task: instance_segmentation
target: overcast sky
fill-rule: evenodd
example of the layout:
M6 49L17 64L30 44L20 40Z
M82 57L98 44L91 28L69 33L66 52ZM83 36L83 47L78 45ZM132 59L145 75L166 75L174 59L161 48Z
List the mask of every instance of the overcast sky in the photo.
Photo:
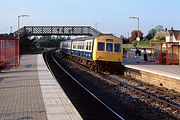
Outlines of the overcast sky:
M170 30L171 25L175 29L180 29L180 16L179 12L180 0L1 0L0 15L0 33L9 33L11 26L13 31L17 30L17 15L28 14L30 17L24 17L20 19L21 23L21 27L25 25L89 25L94 27L97 22L97 29L104 33L112 33L118 36L122 35L127 36L132 30L137 29L137 20L133 19L129 19L130 16L136 16L140 18L140 30L146 35L148 31L158 25L162 25Z

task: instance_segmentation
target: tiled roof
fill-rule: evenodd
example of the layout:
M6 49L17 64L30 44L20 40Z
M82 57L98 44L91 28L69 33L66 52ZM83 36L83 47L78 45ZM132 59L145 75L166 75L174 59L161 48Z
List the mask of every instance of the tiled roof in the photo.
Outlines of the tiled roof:
M167 34L167 32L163 31L161 32L156 32L156 33L155 37L160 36L164 36L164 38Z
M180 30L169 30L167 31L171 34L169 35L174 35L177 41L180 41Z

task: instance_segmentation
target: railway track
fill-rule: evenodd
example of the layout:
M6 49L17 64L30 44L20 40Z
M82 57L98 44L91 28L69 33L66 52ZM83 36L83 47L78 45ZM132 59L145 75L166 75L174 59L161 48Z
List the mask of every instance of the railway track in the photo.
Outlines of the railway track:
M119 83L120 85L125 87L135 94L147 97L151 102L156 102L160 104L162 104L162 106L167 107L169 107L174 111L180 112L180 105L175 103L170 102L165 99L161 97L156 94L154 94L150 93L145 90L140 88L137 86L124 82L119 80L119 78L116 78L112 76L106 76L107 78L105 79L110 79L114 81Z
M96 119L100 120L101 119L106 120L104 119L113 120L124 120L124 118L118 114L109 107L99 99L92 93L88 90L82 85L62 67L56 60L53 55L55 53L51 52L44 52L43 55L46 63L49 68L59 83L62 87L65 92L71 101L82 117L84 119Z
M118 84L121 88L119 89L125 89L125 93L131 94L132 96L136 96L136 98L140 99L148 104L153 104L157 107L161 109L164 109L168 111L168 113L173 114L174 117L180 119L180 107L178 103L178 102L176 103L172 102L173 100L170 101L165 98L161 97L163 96L158 94L159 93L163 93L163 91L149 87L146 86L144 90L141 83L140 88L139 86L133 85L127 82L127 80L121 80L126 78L119 77L115 77L111 75L95 73L100 77L107 80L114 84ZM79 67L83 67L83 69L87 69L84 71L88 71L90 70L82 66ZM177 100L176 101L178 101L179 100L179 96L176 96ZM150 90L151 92L148 91L147 90L147 89ZM153 92L151 91L155 91L156 92Z
M173 90L168 90L167 88L159 87L152 85L150 85L150 84L139 81L127 76L122 76L120 77L122 81L123 80L125 81L123 82L128 82L128 84L133 84L131 85L137 86L143 91L147 91L145 92L153 95L159 98L164 100L165 101L173 104L177 106L178 106L179 103L180 105L180 94L176 92Z

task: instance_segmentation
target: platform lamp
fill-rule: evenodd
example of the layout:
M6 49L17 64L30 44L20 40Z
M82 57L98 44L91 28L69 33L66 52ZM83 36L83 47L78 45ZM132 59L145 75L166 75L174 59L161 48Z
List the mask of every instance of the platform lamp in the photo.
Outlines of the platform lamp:
M136 39L138 42L138 48L139 46L140 37L139 26L139 17L129 17L129 19L137 19L138 21L138 37Z
M18 28L17 33L18 31L17 35L18 33L18 52L19 56L18 60L18 64L20 64L20 30L19 32L20 26L20 17L29 17L29 15L19 15L18 18Z

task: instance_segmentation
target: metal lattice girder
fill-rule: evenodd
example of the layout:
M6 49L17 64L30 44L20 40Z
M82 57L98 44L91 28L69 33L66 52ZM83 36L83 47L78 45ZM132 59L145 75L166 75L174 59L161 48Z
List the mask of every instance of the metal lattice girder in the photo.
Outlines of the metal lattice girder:
M101 35L102 33L90 26L24 26L23 28L19 29L19 32L20 34L24 33L28 35L85 35L92 36ZM19 33L17 31L16 30L15 34Z

